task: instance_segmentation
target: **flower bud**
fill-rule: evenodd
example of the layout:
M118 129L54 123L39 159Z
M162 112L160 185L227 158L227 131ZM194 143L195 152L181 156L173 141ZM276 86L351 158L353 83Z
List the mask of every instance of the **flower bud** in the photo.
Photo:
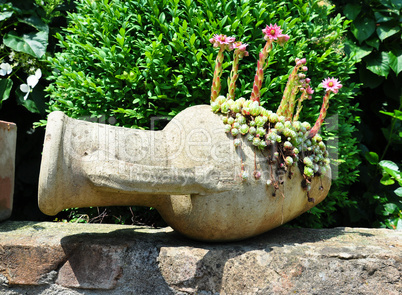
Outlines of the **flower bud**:
M285 159L285 162L287 166L291 166L293 163L293 158L289 156L288 155Z
M299 131L301 127L301 123L298 121L294 121L292 124L295 131L297 132Z
M212 102L211 105L212 110L215 114L216 113L220 110L220 105L216 102Z
M258 127L262 127L267 121L268 118L264 116L257 116L255 119L255 123Z
M267 145L265 141L266 140L261 140L258 146L259 149L263 149L267 147Z
M239 115L237 119L240 124L245 124L246 122L246 118L240 114Z
M287 149L292 149L293 147L293 146L289 141L285 141L284 144L284 148Z
M251 105L250 110L250 114L253 116L258 116L260 114L261 110L259 105L257 101L253 101L255 102Z
M246 100L244 97L240 97L240 98L236 100L236 103L239 103L242 107L243 105Z
M259 146L259 145L261 141L261 139L257 137L254 137L253 142L252 142L254 146Z
M284 129L284 127L283 123L279 122L278 121L275 125L275 127L274 127L278 132L282 133Z
M258 127L256 131L257 134L261 137L265 136L266 132L266 130L264 128L260 127Z
M257 180L261 178L261 172L259 171L254 171L253 175L256 180Z
M221 95L217 97L215 101L216 102L220 105L224 103L225 101L226 103L226 97Z
M272 113L269 117L269 121L272 123L275 123L279 121L278 115L276 113Z
M242 171L240 175L240 176L242 180L243 181L247 181L249 179L249 175L247 171Z
M323 151L327 150L326 149L326 146L324 142L322 141L320 141L319 144L319 148Z
M225 102L223 104L222 102L221 108L221 112L225 114L227 114L230 108L229 103Z
M308 157L304 157L303 162L306 166L311 167L313 166L313 164L312 160Z
M240 126L240 133L243 135L247 134L247 132L248 132L250 128L247 124L244 124Z
M311 129L311 127L310 123L306 122L303 122L302 125L306 130L307 131Z
M305 166L304 169L304 174L308 177L312 177L314 176L314 172L312 168Z
M236 102L231 105L231 110L235 113L240 113L241 109L241 104L236 101Z

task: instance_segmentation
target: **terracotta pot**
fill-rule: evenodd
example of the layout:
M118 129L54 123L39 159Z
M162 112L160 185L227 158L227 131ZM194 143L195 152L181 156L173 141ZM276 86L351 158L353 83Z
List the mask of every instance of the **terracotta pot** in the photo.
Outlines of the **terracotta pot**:
M312 182L310 196L316 203L310 202L301 184L303 178L298 168L292 169L293 175L282 175L283 181L277 188L273 185L267 185L267 180L279 178L279 172L275 165L269 165L264 155L246 140L242 142L241 148L235 148L232 136L225 133L220 115L212 113L210 105L201 105L188 108L180 113L161 131L146 131L86 122L69 118L60 112L51 113L48 118L48 126L46 131L39 183L39 207L45 214L54 215L64 209L77 207L130 205L147 206L156 208L168 224L181 233L195 239L213 241L238 240L259 234L285 223L313 207L325 198L331 185L330 171L321 178L315 177ZM239 176L242 165L249 172L250 178L246 181L242 181ZM261 178L257 180L252 177L255 166L261 173Z
M17 132L17 128L16 124L4 121L0 121L0 221L9 218L11 215L13 204L14 185L15 163L16 142Z

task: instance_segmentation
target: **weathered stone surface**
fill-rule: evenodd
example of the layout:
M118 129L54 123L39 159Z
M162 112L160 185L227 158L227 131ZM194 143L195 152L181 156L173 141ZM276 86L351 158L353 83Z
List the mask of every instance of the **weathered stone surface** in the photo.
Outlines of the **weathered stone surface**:
M121 205L136 205L156 208L168 224L177 231L191 238L209 241L225 241L238 240L257 235L283 224L315 206L325 198L330 188L331 183L329 170L322 178L316 176L311 183L310 198L315 199L314 203L308 201L308 197L301 184L304 179L298 168L293 168L290 174L283 171L277 171L276 165L269 164L265 154L256 151L255 147L247 140L243 140L241 148L234 148L233 138L225 133L220 115L212 113L210 106L200 105L188 108L180 113L161 131L146 131L86 122L69 118L59 111L49 115L42 160L39 184L39 207L45 214L54 215L65 208ZM249 181L242 181L239 177L242 167L250 174ZM257 180L252 177L255 168L263 175ZM267 179L278 184L267 185Z
M4 220L10 217L12 212L13 204L14 185L15 171L15 156L16 148L17 128L16 124L0 120L0 221Z
M42 294L85 295L101 294L259 294L401 294L402 286L402 232L383 229L346 228L324 229L301 229L279 228L248 240L223 244L199 242L187 239L173 232L171 228L155 229L130 226L82 224L15 222L0 222L0 294ZM15 264L16 254L21 256ZM40 262L39 253L44 253Z

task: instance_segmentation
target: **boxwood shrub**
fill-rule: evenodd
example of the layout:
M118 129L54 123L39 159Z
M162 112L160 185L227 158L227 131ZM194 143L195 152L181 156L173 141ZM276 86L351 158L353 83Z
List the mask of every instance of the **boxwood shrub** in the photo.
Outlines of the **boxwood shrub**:
M294 65L295 58L306 58L312 85L317 87L324 78L333 76L339 79L344 86L341 92L331 100L328 117L332 117L332 124L322 132L326 139L332 139L337 173L329 197L321 204L297 220L294 224L319 227L340 224L342 217L342 208L356 205L347 194L348 187L357 177L356 167L360 162L353 157L359 152L354 134L358 107L353 99L359 85L350 82L349 77L354 71L354 61L347 57L343 50L343 38L349 22L340 16L331 14L334 7L322 1L312 0L308 1L294 0L287 1L261 0L222 1L208 0L141 0L131 1L109 0L77 0L76 12L68 15L69 25L62 34L56 34L62 51L48 61L53 72L50 78L48 111L60 110L74 118L94 118L121 126L148 129L152 116L163 116L172 117L185 108L193 105L209 103L212 77L216 51L208 41L215 34L226 34L248 44L249 56L241 60L236 92L237 97L250 95L259 52L265 43L261 31L267 24L276 23L292 38L283 48L277 47L271 53L262 90L262 103L267 109L276 110L286 83L287 77ZM312 100L305 102L301 119L314 123L318 115L324 91L318 88ZM230 70L232 57L227 53L222 77L227 77ZM340 217L336 219L333 212L338 209ZM221 89L226 90L225 78Z

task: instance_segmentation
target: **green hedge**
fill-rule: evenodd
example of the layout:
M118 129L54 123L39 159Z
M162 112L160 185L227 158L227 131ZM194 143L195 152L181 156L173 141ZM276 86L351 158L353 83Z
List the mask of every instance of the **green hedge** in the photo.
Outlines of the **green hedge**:
M51 84L47 89L50 97L48 111L61 110L71 117L107 119L113 117L120 126L148 129L151 116L173 116L188 106L209 103L211 84L216 51L208 41L215 33L233 36L244 43L248 43L249 56L241 61L236 97L250 95L259 52L265 43L261 31L267 24L277 23L291 38L284 48L278 47L271 54L262 89L262 103L266 109L277 110L288 75L294 65L294 59L305 57L309 68L308 74L315 88L326 77L337 77L345 87L331 100L328 117L332 117L334 124L322 132L326 139L338 138L337 163L338 177L334 181L329 198L296 221L298 225L319 227L337 224L333 213L336 209L357 205L348 196L348 186L356 180L359 161L355 156L358 152L357 141L354 135L358 106L353 100L359 85L349 82L349 77L354 71L354 61L348 58L343 51L343 39L349 23L339 15L331 15L333 7L319 4L319 1L225 1L203 0L198 1L160 0L141 0L135 1L101 0L97 1L81 0L77 2L77 12L69 14L69 25L63 34L56 34L62 51L48 61L52 69ZM312 100L305 102L301 119L314 123L318 115L324 91L318 88ZM226 78L231 68L231 55L226 55L222 77ZM222 87L226 91L225 78Z

